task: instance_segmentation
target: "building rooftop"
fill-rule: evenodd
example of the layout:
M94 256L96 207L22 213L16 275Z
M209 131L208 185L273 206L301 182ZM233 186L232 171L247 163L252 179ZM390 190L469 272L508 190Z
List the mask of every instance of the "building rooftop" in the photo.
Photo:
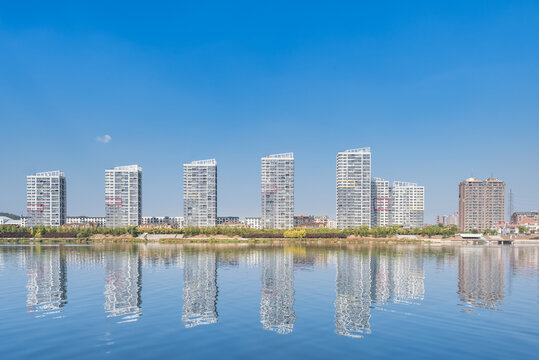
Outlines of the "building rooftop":
M371 150L370 147L366 147L364 148L349 149L338 153L370 153Z
M62 171L58 170L54 171L42 172L38 172L34 175L30 175L32 176L45 177L50 177L59 176L63 177L64 175L64 173Z
M117 166L112 169L112 170L123 171L142 171L142 169L140 166L136 165L127 165L125 166Z
M264 159L294 159L293 153L291 152L289 153L285 153L269 155L265 157L262 158Z
M217 165L217 163L215 159L207 159L205 160L201 160L193 161L189 163L184 164L184 166L194 165L195 166L200 166L200 165L204 166L208 166Z

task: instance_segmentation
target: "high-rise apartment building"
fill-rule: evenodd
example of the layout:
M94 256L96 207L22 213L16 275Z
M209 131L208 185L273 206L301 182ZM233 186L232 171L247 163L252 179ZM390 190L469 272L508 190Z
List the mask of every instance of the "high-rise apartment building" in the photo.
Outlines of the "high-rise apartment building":
M336 173L337 181L337 199L336 203L337 213L337 226L341 229L358 227L364 225L371 226L371 153L370 148L361 148L343 151L338 153L337 158L337 169Z
M294 204L294 160L293 153L280 154L270 155L261 159L261 224L262 228L276 228L285 229L293 227Z
M184 192L184 211L185 225L197 227L212 227L217 225L217 163L215 159L195 161L183 165L184 176L183 178Z
M392 225L399 225L408 228L423 227L424 223L424 187L413 183L395 181L389 192L390 196L389 207L389 223Z
M39 225L52 226L60 226L65 224L66 220L66 180L63 172L59 171L52 171L48 172L41 172L27 176L27 198L28 226L35 226Z
M497 178L490 178L485 181L478 180L477 178L469 178L459 184L459 231L495 229L497 225L505 221L505 183Z
M107 227L137 226L141 224L142 216L142 168L137 165L130 165L128 166L120 166L105 170L105 202L106 224Z
M371 184L372 207L371 214L371 224L373 227L388 226L389 224L389 201L390 203L389 194L389 181L379 178L373 178Z

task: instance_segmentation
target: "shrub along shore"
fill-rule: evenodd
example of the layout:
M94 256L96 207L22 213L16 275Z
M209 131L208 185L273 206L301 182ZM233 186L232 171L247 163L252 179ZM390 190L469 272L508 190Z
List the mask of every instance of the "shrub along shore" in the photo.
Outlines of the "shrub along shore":
M326 228L308 229L293 229L289 230L275 229L263 229L216 227L187 227L179 229L171 228L146 228L133 226L114 228L99 227L85 228L38 226L25 228L11 225L0 225L0 238L21 239L89 239L102 237L122 239L126 240L133 239L142 234L182 234L184 238L215 238L215 236L222 236L249 239L345 239L351 236L369 238L389 238L396 235L413 235L427 237L440 236L444 238L453 236L458 232L455 226L447 227L439 225L408 229L397 226L378 227L370 228L366 226L350 229L330 229Z

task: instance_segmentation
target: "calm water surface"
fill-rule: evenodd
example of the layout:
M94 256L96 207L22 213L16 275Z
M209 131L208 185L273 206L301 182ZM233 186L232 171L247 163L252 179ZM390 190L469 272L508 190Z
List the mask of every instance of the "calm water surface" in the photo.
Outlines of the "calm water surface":
M184 246L178 245L133 245L129 246L0 246L0 355L2 359L116 358L129 359L154 357L195 358L369 358L373 357L523 359L537 358L539 351L539 247L493 247L365 246L341 247Z

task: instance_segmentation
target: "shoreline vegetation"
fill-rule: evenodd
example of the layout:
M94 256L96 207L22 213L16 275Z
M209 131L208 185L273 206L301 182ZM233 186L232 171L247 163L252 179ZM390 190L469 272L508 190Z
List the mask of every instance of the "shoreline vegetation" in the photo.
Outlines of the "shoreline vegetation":
M0 243L66 243L79 244L113 242L129 242L138 243L151 242L174 243L273 243L304 242L353 243L369 241L390 242L444 241L463 240L458 234L456 226L449 226L437 225L420 228L407 229L397 226L378 227L370 228L366 226L345 230L324 228L310 229L262 229L219 227L200 228L196 227L187 227L179 229L171 228L147 228L134 226L115 228L96 227L86 228L40 226L25 228L12 225L0 225ZM478 232L487 236L496 234L491 231ZM527 239L539 239L539 237L527 237Z

